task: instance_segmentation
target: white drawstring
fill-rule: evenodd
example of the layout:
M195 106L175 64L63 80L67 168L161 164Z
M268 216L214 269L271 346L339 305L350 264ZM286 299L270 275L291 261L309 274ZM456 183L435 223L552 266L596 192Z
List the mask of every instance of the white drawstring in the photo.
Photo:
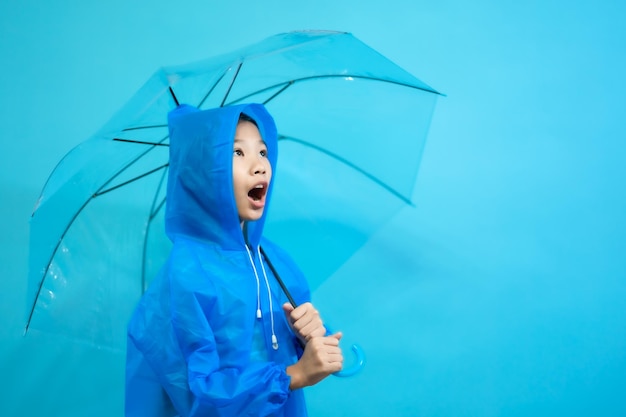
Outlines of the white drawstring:
M277 338L275 334L274 327L274 317L273 313L272 300L271 291L265 268L264 269L263 260L260 252L260 248L261 247L257 246L257 251L267 289L268 296L269 302L269 306L271 314L270 317L271 321L272 341L272 346L274 350L278 350L278 343Z
M278 342L277 338L275 334L274 325L274 318L272 300L271 291L269 283L265 269L263 263L259 247L257 245L257 251L263 274L267 290L268 298L269 302L270 318L271 328L272 336L271 334L272 348L276 351L278 348ZM257 309L256 316L259 320L262 316L260 304L260 282L257 270L251 254L250 250L247 245L245 245L248 256L253 269L254 274L256 279L257 287Z
M262 315L260 305L260 284L258 274L250 251L247 245L245 245L248 255L251 264L253 269L256 280L257 286L257 303L256 318L259 319L263 316Z

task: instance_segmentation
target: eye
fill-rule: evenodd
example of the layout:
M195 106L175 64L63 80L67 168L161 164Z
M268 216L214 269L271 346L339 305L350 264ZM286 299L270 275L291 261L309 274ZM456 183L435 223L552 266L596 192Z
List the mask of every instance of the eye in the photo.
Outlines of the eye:
M268 150L264 149L260 151L260 155L263 157L267 157L267 151Z
M242 150L238 148L235 148L233 152L234 155L237 156L242 156L244 155Z

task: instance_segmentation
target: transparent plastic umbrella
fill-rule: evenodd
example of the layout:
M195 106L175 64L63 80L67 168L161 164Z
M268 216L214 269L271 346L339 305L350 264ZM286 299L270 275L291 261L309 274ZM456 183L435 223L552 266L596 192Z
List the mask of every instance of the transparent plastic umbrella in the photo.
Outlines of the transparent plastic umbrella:
M244 102L263 102L274 117L279 130L279 156L273 197L264 234L288 250L305 272L313 290L342 265L386 221L410 201L431 116L439 93L348 33L319 31L281 33L251 46L201 62L160 69L100 131L68 153L51 174L41 194L31 220L30 272L26 327L63 334L99 348L124 350L126 323L135 304L168 254L170 243L164 235L163 219L168 161L167 113L176 105L170 89L180 101L202 109Z

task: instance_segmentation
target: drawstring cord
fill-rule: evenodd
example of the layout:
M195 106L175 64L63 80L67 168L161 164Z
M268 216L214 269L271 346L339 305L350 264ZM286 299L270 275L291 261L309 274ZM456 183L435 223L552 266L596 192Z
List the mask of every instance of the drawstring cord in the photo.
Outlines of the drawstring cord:
M260 284L258 274L250 251L247 245L245 245L249 259L253 269L256 280L257 288L257 303L256 318L259 319L263 316L262 315L260 305Z
M266 272L261 255L259 247L257 245L257 251L261 266L264 278L266 284L269 302L269 306L271 314L270 316L272 335L272 346L274 350L278 350L278 343L277 338L275 334L274 327L274 319L272 303L272 299L270 287Z
M269 283L260 252L259 247L257 247L257 251L259 255L259 261L260 261L263 274L267 290L268 297L270 314L272 349L277 350L278 348L278 342L277 338L275 334L274 325L274 316L273 311L271 291ZM254 262L252 256L251 252L248 246L249 245L245 245L248 256L253 269L257 285L257 309L256 316L259 320L262 316L260 304L260 282L257 270Z

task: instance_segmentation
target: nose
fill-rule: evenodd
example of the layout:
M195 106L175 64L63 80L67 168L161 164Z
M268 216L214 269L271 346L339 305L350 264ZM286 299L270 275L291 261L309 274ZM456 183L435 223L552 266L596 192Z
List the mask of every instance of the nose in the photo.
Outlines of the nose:
M254 175L262 175L266 173L267 171L264 161L258 160L253 164L252 169L252 171Z

